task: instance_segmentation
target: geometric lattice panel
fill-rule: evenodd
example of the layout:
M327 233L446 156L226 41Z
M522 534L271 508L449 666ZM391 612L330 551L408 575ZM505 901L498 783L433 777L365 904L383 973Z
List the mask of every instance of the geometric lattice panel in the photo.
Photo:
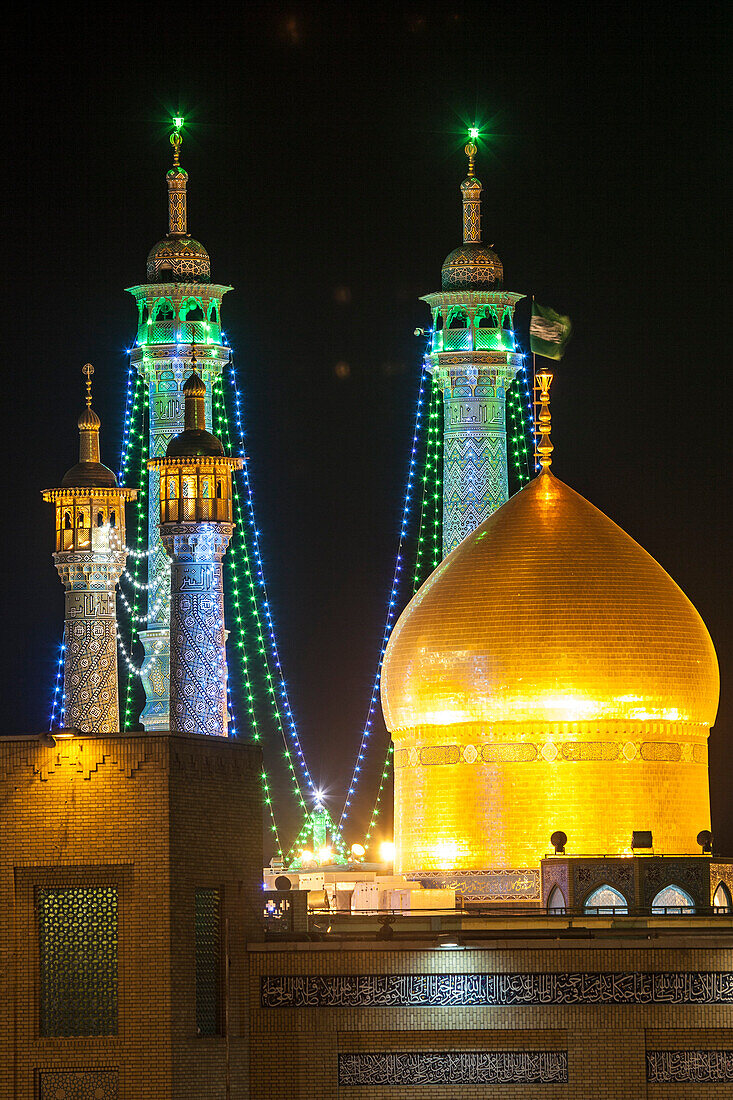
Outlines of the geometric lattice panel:
M197 1034L202 1037L220 1034L220 985L221 963L219 890L214 889L202 889L195 892L195 922L196 1000L196 1016Z
M40 1035L53 1037L110 1035L117 1034L118 972L118 891L113 885L92 887L56 889L39 889L37 893L40 959Z
M92 1069L71 1072L63 1071L43 1071L39 1073L40 1100L119 1100L119 1088L118 1071L114 1069Z

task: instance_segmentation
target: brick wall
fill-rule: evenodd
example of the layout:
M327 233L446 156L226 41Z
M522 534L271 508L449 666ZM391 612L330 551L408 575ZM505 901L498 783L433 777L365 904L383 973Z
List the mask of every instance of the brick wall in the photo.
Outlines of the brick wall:
M45 745L37 739L0 743L0 1099L29 1100L38 1096L45 1078L52 1096L62 1086L70 1098L86 1086L86 1073L105 1096L129 1100L167 1100L174 1097L224 1097L225 1040L197 1039L192 1001L192 899L195 888L215 883L224 895L224 912L235 930L234 967L243 968L243 936L257 934L256 912L239 901L254 896L261 876L260 751L238 742L162 734L87 737ZM35 898L38 887L116 884L119 895L119 959L118 1034L79 1038L40 1038L39 1033L39 957ZM230 1043L232 1062L243 1057L245 1037ZM238 1035L246 1030L237 1004L232 1019ZM239 1087L231 1096L246 1096L246 1075L238 1071Z

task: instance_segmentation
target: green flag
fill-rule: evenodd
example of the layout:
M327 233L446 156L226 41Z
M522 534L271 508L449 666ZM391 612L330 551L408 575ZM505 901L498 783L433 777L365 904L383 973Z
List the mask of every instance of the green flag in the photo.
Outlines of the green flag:
M570 319L557 313L550 308L541 306L533 299L532 306L532 314L530 328L530 344L532 352L554 360L560 360L564 353L566 345L571 335L572 327Z

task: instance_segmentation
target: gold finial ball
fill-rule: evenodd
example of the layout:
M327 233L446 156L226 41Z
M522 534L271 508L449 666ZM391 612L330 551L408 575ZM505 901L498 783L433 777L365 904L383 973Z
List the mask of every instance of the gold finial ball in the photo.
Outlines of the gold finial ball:
M468 142L465 147L464 151L466 155L470 158L474 158L477 154L478 150L476 145L472 142Z
M82 372L87 378L88 381L94 372L94 368L92 364L86 363L82 368Z

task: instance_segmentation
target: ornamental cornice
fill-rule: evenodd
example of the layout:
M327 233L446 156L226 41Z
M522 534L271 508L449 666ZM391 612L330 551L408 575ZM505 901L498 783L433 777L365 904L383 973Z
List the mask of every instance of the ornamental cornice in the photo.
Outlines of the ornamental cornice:
M89 486L86 487L66 487L46 490L42 490L42 499L46 502L55 502L70 498L88 498L98 501L123 499L127 501L134 500L138 493L137 489L121 487L111 488L97 488Z
M241 469L244 464L244 459L240 457L222 456L178 456L176 457L165 457L149 459L147 465L149 469L160 469L184 467L188 470L192 468L208 470L224 467L232 469Z
M421 296L419 300L424 301L431 306L451 306L463 304L469 304L476 307L482 305L509 305L513 307L519 301L527 296L516 292L481 290L477 291L461 290L444 290Z
M105 552L101 551L73 551L57 552L53 554L53 559L57 567L66 566L72 566L76 567L85 566L96 569L107 567L118 567L123 568L127 559L126 551L118 550Z
M187 283L177 282L175 283L164 283L142 284L124 289L138 300L142 298L155 298L166 297L173 298L200 297L204 296L221 298L225 294L234 288L230 285L207 283Z

